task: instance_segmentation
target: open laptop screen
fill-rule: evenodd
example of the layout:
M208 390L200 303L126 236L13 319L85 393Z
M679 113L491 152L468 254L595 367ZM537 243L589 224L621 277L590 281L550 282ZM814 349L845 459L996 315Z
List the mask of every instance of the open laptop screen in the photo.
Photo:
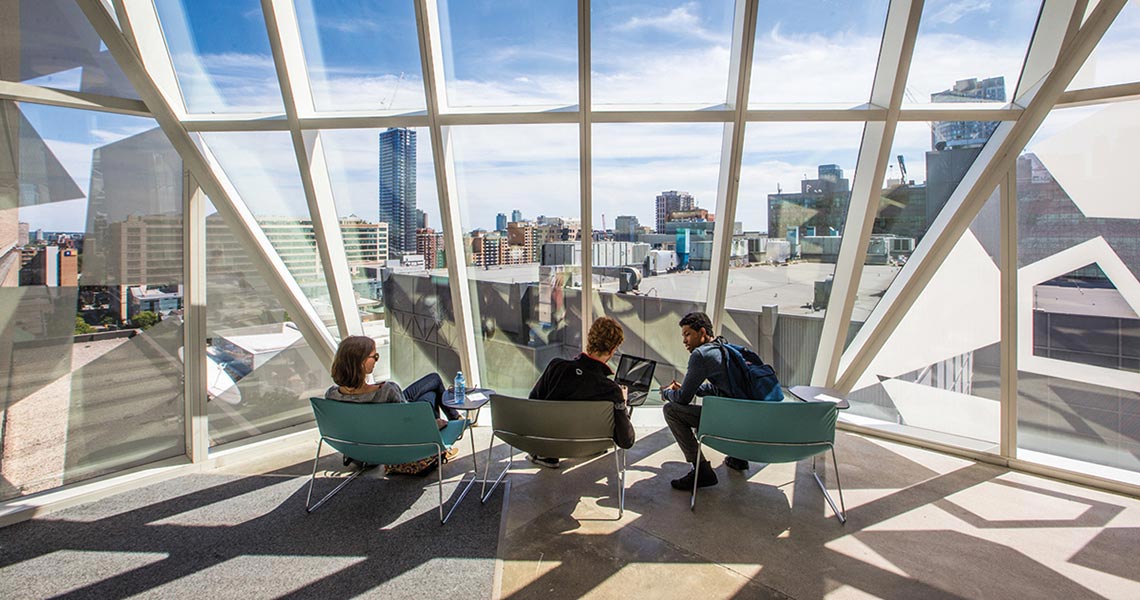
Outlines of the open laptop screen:
M652 379L656 364L656 361L626 354L622 354L615 376L615 382L625 386L634 391L648 391L652 383Z

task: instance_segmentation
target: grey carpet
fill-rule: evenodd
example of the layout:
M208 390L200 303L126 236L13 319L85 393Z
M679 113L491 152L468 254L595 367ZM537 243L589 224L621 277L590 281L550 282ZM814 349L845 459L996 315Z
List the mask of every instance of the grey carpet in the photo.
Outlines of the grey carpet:
M114 598L137 597L337 598L354 597L416 598L490 598L501 513L501 494L481 506L476 485L445 526L438 521L436 476L383 478L377 469L357 479L313 514L304 513L308 465L297 465L281 471L257 476L201 474L186 476L0 529L0 598ZM460 495L459 480L444 481L444 502L451 502ZM336 480L318 478L314 496L330 492ZM321 468L339 469L339 455L322 459ZM445 470L445 476L457 475L462 467Z

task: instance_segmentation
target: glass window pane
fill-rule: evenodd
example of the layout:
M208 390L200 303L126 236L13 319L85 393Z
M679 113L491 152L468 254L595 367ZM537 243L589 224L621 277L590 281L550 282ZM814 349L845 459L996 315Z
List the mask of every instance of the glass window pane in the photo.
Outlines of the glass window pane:
M501 393L526 396L550 358L579 353L578 347L567 347L570 325L565 289L580 281L580 271L567 259L579 239L578 129L576 125L502 126L451 128L465 250L465 262L472 285L472 306L477 350L481 366L481 382Z
M905 433L921 439L997 454L1000 434L1000 212L999 193L995 191L874 359L848 395L852 407L841 416L848 421ZM866 265L864 277L874 274L873 265Z
M865 0L861 2L836 2L829 0L813 0L809 2L784 2L777 0L767 0L760 2L749 99L750 103L827 102L864 103L869 100L886 16L887 0Z
M0 500L25 495L185 453L182 351L182 168L178 155L151 119L4 101L0 103L0 133L10 142L0 147L0 189L6 190L0 209L0 352L5 358L0 367L4 421L0 459Z
M5 40L0 47L0 79L59 89L136 99L137 94L76 3L65 0L51 0L31 1L5 1L4 18L0 20L0 39Z
M591 3L592 44L593 102L597 104L648 103L690 103L721 104L726 100L732 39L733 2L725 0L694 2L635 3L604 0Z
M705 310L713 243L717 187L723 124L666 124L656 125L608 124L594 126L593 204L594 248L594 316L609 316L618 320L626 330L621 352L659 361L654 377L662 385L683 378L689 355L682 344L678 322L686 313Z
M287 132L204 133L202 139L240 195L239 200L245 203L294 278L334 336L338 336L334 315L311 218L308 209L290 136Z
M1140 207L1132 191L1121 193L1113 178L1133 167L1128 149L1139 132L1140 102L1134 101L1094 107L1054 110L1017 160L1018 212L1018 456L1022 458L1140 484L1140 270Z
M1004 2L959 2L955 0L932 0L925 3L906 86L906 101L920 103L1008 101L1016 90L1027 49L1035 27L1040 5L1040 0L1012 0Z
M155 4L186 107L189 113L284 112L283 104L260 2L252 0L162 0Z
M731 332L775 367L784 386L810 383L839 246L842 240L863 127L862 123L749 123L746 132L737 215L743 231L734 237L733 259L728 272L726 305Z
M374 0L366 2L336 2L299 0L295 3L315 107L319 111L360 110L415 110L426 108L413 3Z
M577 3L571 0L478 2L440 0L439 10L444 66L443 74L448 104L453 107L481 106L577 105Z
M373 373L377 380L393 379L406 386L426 372L439 369L442 376L454 375L454 369L435 364L439 350L423 351L418 361L391 353L396 316L404 316L401 349L411 347L414 319L443 315L416 308L416 302L438 303L431 295L438 291L446 296L446 260L431 150L427 129L322 130L321 135L353 282L365 333L376 340L381 357ZM448 365L458 364L450 337L445 345ZM434 323L421 331L437 330L439 323ZM367 240L374 235L376 239L375 250ZM423 334L419 344L427 344L428 336ZM396 296L385 296L385 291L394 291ZM419 279L433 282L426 286Z
M213 446L310 421L313 417L308 398L321 395L330 384L327 370L318 359L219 214L210 206L206 216L207 340L207 386L209 439Z
M1135 60L1140 54L1140 0L1132 0L1125 5L1085 63L1069 85L1069 89L1078 89L1136 82L1140 81L1140 61ZM1089 2L1089 10L1095 7L1095 3Z

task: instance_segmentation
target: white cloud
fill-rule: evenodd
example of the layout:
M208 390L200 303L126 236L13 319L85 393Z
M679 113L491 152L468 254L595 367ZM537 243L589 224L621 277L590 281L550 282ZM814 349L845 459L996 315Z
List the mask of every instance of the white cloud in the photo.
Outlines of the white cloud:
M923 16L928 21L940 24L951 24L955 23L967 14L974 12L988 12L992 6L989 0L962 0L954 2L950 2L944 6L928 15Z
M700 18L695 12L696 7L693 3L689 3L673 9L667 13L644 17L635 16L614 28L620 31L634 31L648 29L653 29L673 35L691 37L701 40L714 43L724 43L722 37L702 26Z

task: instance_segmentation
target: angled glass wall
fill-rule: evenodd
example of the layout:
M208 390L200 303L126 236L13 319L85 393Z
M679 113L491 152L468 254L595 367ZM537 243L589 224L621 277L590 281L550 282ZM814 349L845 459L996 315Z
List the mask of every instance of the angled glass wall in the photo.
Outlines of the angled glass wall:
M1018 256L1017 323L1019 456L1051 465L1132 481L1140 481L1140 274L1140 211L1135 192L1119 178L1131 169L1130 148L1140 129L1140 102L1132 101L1092 107L1054 110L1017 160Z
M184 453L182 361L182 171L180 158L151 119L7 101L0 102L0 131L6 141L0 154L0 376L3 402L3 425L0 455L0 499L12 498L179 455Z
M1140 63L1135 59L1140 53L1140 3L1136 0L1129 0L1069 86L1070 90L1140 82ZM1094 3L1089 3L1089 11L1094 7Z

